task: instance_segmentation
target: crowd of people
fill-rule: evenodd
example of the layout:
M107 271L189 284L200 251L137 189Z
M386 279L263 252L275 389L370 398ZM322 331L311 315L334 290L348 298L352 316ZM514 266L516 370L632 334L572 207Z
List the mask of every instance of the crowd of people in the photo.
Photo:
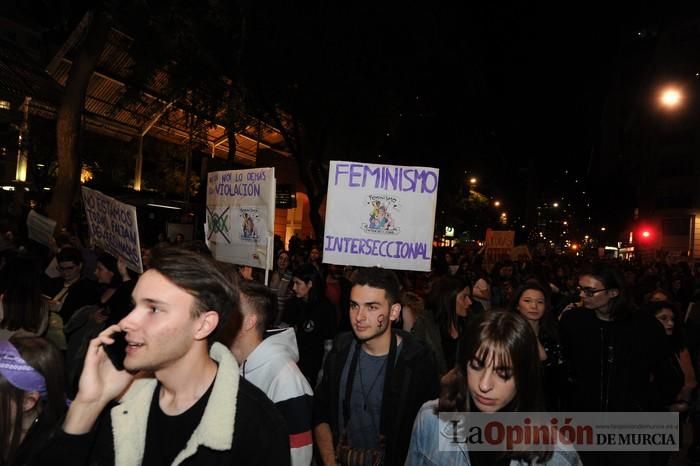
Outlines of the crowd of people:
M439 413L576 412L678 412L690 447L683 460L700 460L700 432L696 383L700 313L700 271L687 264L616 262L555 256L485 264L481 252L455 248L435 251L431 273L324 265L319 245L291 240L288 249L277 243L275 266L267 286L251 268L216 262L202 243L181 241L143 250L144 273L130 271L123 260L82 246L74 238L62 233L48 256L30 247L6 248L2 253L0 285L0 465L82 464L421 465L541 464L560 465L666 465L671 454L662 452L579 452L567 445L511 451L471 451L466 444L451 452L440 448L439 440L445 427Z

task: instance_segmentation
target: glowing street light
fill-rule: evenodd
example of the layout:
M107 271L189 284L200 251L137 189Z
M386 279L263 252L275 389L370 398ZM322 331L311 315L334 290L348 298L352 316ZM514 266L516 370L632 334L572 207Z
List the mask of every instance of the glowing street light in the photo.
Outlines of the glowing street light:
M473 177L469 179L469 183L472 185L473 185L477 184L478 180L476 177Z
M496 200L494 202L494 206L496 207L500 207L501 203L500 201Z
M661 92L659 97L659 101L662 107L667 109L672 110L680 106L683 99L683 95L680 89L673 87L665 87Z
M557 202L555 202L551 205L553 205L553 207L557 208L559 207L559 203Z

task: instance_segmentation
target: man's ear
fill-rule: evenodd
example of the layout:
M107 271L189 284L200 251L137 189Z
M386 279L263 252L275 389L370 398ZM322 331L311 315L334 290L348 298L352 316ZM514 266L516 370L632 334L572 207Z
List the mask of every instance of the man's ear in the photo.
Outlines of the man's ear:
M619 289L615 288L612 288L608 290L608 294L613 298L619 296L620 293Z
M400 303L395 303L391 306L390 311L390 321L396 321L398 318L400 314L402 306Z
M250 312L252 313L245 314L243 319L242 330L244 330L248 331L252 330L256 327L257 323L257 319L258 317L254 312Z
M35 391L25 392L23 399L23 403L22 408L23 412L29 412L35 408L40 398L39 392Z
M215 311L211 310L202 313L198 319L199 323L199 327L197 328L194 336L196 340L201 340L205 339L216 329L219 322L219 314Z

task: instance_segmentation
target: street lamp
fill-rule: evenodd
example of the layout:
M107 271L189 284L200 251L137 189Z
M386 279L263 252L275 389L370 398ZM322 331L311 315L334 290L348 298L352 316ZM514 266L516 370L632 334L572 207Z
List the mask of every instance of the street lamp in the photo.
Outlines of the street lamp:
M500 207L501 203L500 201L496 200L494 202L494 206L496 207Z
M663 89L660 93L659 98L659 102L662 107L671 110L678 108L681 104L684 96L682 92L678 87L670 86Z

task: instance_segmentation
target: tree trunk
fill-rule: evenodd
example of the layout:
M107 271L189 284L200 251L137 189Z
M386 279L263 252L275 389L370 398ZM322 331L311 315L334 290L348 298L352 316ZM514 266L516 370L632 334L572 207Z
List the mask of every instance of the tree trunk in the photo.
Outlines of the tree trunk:
M316 239L322 239L325 226L324 220L319 211L327 191L327 178L328 174L324 172L322 161L326 146L325 133L322 129L311 130L307 127L302 128L297 117L292 117L285 125L279 113L273 111L272 115L296 163L302 183L305 187L309 201L309 215Z
M309 213L310 219L315 235L315 240L322 240L325 226L325 222L323 217L320 214L319 210L322 204L325 192L320 195L309 195L310 209Z
M81 165L78 150L81 117L84 106L87 87L90 79L107 40L111 19L105 12L94 12L77 56L72 65L57 111L57 118L56 127L58 176L48 208L48 215L57 222L57 228L69 226L73 202L79 186Z

